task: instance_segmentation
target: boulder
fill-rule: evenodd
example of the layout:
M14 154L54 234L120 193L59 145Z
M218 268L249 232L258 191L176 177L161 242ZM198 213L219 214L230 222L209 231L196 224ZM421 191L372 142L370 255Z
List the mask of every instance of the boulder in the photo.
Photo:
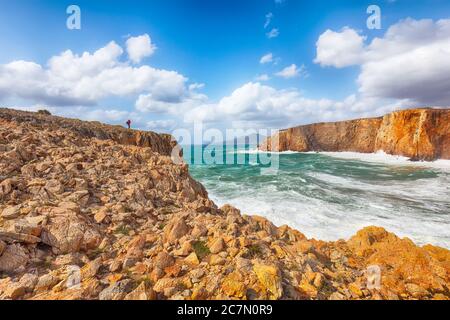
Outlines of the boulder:
M10 244L12 245L7 245L0 257L0 271L9 272L13 272L17 271L28 263L29 259L28 253L26 251L23 247L17 244Z
M1 217L8 220L18 218L20 215L20 211L21 207L20 205L18 206L10 206L4 209L1 214Z
M155 266L157 266L159 268L164 269L171 266L175 263L175 259L169 254L165 251L161 251L157 256L155 260Z
M123 300L128 293L132 290L133 284L132 280L128 279L127 279L116 282L109 287L100 292L99 296L99 300Z
M226 276L222 283L221 288L222 292L226 295L230 297L233 297L243 299L246 297L247 289L244 283L244 280L243 275L236 271Z
M164 229L164 233L166 241L170 243L175 243L182 237L189 233L190 229L186 223L184 218L181 218L177 217L170 221L170 222Z
M45 227L42 232L41 238L44 243L51 246L57 254L75 253L79 251L93 249L97 247L101 240L99 233L80 219L73 215L69 215L65 216L56 216L51 218Z
M272 265L254 264L253 268L263 289L267 291L269 298L273 300L279 299L283 294L283 290L281 282L281 278L279 269L276 266Z
M209 247L211 253L216 254L221 252L225 250L226 246L225 241L224 242L223 238L219 238L212 242L212 243Z
M156 294L154 290L144 282L142 282L137 288L125 296L124 300L144 301L149 300L155 300L156 298Z

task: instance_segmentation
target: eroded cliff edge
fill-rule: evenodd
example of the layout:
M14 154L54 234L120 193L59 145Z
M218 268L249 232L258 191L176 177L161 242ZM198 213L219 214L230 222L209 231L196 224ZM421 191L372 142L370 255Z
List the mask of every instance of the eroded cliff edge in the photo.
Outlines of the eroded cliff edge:
M187 164L174 164L170 157L164 154L172 145L169 139L153 134L156 140L144 146L114 138L121 128L8 110L0 110L0 299L72 299L135 300L170 299L448 299L450 295L450 254L448 250L432 246L417 247L410 239L401 239L381 228L369 227L359 232L348 241L325 242L307 238L301 233L286 226L277 227L264 218L245 216L231 206L218 207L210 200L204 187L190 177ZM367 286L367 266L378 265L381 270L381 286L373 289ZM155 141L164 142L156 152ZM111 132L110 136L104 137L102 132ZM76 127L66 123L77 123Z
M260 149L264 151L296 151L301 152L316 151L373 153L383 151L389 154L404 156L414 160L432 161L438 159L450 159L450 109L414 109L394 112L379 118L374 118L328 123L323 123L301 126L281 131L261 144Z

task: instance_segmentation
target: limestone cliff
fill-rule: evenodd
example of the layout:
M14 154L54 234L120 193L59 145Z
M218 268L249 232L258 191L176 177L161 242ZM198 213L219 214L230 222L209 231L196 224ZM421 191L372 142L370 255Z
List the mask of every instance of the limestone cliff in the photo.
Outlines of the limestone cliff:
M348 241L326 242L308 239L301 233L286 226L277 227L262 217L242 215L239 210L230 206L219 208L210 200L203 186L191 178L186 164L173 162L168 155L172 144L169 137L145 133L125 132L123 128L8 110L0 110L0 299L47 300L77 299L108 300L199 299L448 299L450 295L450 251L432 246L417 247L410 239L401 239L381 228L369 227L359 232ZM372 288L367 266L378 265L381 285ZM354 124L355 134L369 123Z
M369 153L383 151L389 154L405 156L415 160L423 160L450 159L450 109L415 109L394 112L383 117L377 118L355 120L331 123L322 123L297 127L281 131L272 137L267 139L259 148L265 151L297 151L301 152L314 151L324 151L339 152L343 151Z

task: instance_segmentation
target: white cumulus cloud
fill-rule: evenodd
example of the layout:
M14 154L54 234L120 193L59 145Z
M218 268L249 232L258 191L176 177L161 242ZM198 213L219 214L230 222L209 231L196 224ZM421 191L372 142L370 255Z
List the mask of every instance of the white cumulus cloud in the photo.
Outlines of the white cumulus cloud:
M359 100L354 94L341 101L326 99L309 99L301 94L298 89L281 90L256 82L249 82L240 87L227 96L223 98L217 103L205 103L196 107L185 113L184 121L189 122L199 121L223 123L228 124L230 127L237 123L246 123L254 127L283 128L315 122L343 120L356 117L377 115L381 115L386 112L402 106L398 104L386 105L382 108L377 104L380 100Z
M340 68L358 64L362 61L364 52L364 42L365 38L352 29L346 27L341 32L335 32L331 30L325 31L319 38L316 45L317 47L317 55L315 62L323 66L333 66L337 68Z
M361 69L358 79L359 91L362 96L383 99L406 100L410 101L410 106L419 105L450 106L450 19L434 21L430 19L416 20L409 18L400 21L389 28L383 37L375 38L369 43L365 43L366 38L360 35L354 30L345 28L340 32L327 31L321 35L317 44L317 55L316 62L324 66L333 66L339 68L352 65L359 65Z
M142 59L151 56L155 52L157 48L152 42L150 37L147 33L143 35L129 38L126 43L127 50L130 60L134 63L140 63Z
M116 42L111 42L93 53L85 52L80 55L73 53L70 49L49 59L46 67L34 62L18 60L0 66L0 98L18 98L28 100L34 103L39 103L56 106L66 106L95 105L102 99L110 97L130 97L142 94L152 95L153 100L163 102L177 102L188 94L187 78L175 71L157 69L147 65L136 67L132 66L128 61L122 61L123 50Z

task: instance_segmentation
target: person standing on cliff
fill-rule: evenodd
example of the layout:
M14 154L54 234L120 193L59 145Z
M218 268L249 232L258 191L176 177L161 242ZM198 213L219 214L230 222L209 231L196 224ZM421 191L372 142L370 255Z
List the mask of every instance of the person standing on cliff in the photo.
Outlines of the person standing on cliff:
M126 123L128 127L128 129L131 129L131 120L128 120Z

